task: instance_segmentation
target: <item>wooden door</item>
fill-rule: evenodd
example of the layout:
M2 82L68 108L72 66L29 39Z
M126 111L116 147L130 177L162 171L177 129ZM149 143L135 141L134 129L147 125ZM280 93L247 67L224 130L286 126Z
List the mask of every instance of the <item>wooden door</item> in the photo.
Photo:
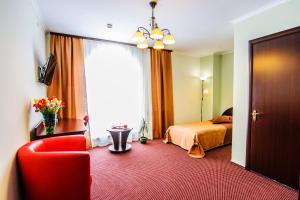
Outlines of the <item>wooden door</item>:
M300 27L293 29L250 41L250 91L249 128L247 146L247 159L246 168L264 175L296 189L300 186L298 180L300 165Z

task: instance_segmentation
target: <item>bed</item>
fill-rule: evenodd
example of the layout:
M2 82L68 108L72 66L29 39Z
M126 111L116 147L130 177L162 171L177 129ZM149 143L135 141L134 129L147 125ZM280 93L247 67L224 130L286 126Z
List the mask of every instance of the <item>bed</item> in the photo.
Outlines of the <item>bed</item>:
M188 155L195 158L203 158L205 155L205 151L218 147L229 144L231 144L232 138L232 123L222 123L214 124L212 120L207 121L191 123L192 124L174 125L169 127L166 132L165 136L164 143L172 143L179 146L184 149L188 151ZM232 108L230 108L223 112L222 116L232 116Z

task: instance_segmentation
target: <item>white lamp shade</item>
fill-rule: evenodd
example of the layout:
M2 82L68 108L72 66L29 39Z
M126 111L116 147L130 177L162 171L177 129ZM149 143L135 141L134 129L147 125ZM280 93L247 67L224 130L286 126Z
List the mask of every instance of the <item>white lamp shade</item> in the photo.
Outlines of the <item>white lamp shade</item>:
M154 39L159 40L163 38L163 34L161 30L159 28L155 28L151 31L150 36L150 37Z
M145 41L138 42L137 45L138 48L143 49L148 48L148 44L147 40L143 40Z
M141 42L145 40L145 38L142 32L138 31L136 31L132 38L133 40L133 41L137 42Z
M175 42L174 38L172 34L167 34L164 38L163 40L164 44L170 45L175 43Z
M164 47L164 43L160 40L156 40L158 41L155 41L153 48L156 49L163 49Z

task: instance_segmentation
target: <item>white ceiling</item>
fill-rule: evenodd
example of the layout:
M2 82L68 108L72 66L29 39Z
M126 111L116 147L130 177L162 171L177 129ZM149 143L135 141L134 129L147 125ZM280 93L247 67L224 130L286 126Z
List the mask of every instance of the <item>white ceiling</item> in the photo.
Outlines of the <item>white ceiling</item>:
M229 51L233 49L233 26L231 22L254 11L278 2L278 0L160 0L156 8L155 13L158 24L161 28L169 28L175 37L176 44L169 48L181 53L194 56L202 56L218 52ZM37 0L46 29L50 31L78 35L132 43L131 37L139 25L149 28L149 19L151 15L151 9L149 5L149 0ZM113 29L109 29L105 26L108 22L113 24Z

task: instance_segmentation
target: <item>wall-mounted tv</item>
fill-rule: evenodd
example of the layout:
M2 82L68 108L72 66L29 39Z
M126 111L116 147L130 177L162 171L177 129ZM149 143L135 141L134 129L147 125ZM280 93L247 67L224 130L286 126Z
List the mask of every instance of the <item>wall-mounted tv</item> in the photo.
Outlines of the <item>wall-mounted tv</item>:
M56 60L55 56L51 54L46 63L47 64L38 67L39 81L40 82L45 84L49 86L50 85L51 85L54 73L56 66Z

